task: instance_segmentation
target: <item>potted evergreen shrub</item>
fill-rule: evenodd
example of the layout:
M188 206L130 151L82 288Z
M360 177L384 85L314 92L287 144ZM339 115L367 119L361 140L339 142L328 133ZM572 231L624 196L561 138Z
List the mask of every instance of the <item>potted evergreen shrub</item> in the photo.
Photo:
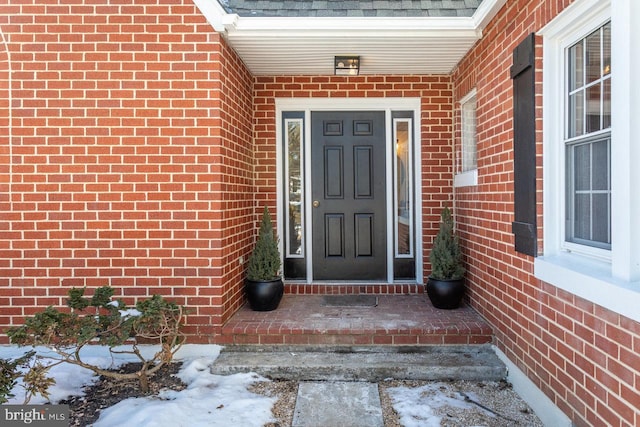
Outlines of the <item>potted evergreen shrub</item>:
M454 232L454 225L451 212L446 206L441 213L441 223L430 254L432 272L427 281L427 292L430 300L436 308L447 309L453 309L458 307L464 294L464 277L465 269L461 250L458 239Z
M278 238L274 232L268 208L265 206L263 213L257 242L248 262L247 277L245 288L250 306L254 311L270 311L276 309L279 304L284 292L284 287L280 273L281 260L278 245Z

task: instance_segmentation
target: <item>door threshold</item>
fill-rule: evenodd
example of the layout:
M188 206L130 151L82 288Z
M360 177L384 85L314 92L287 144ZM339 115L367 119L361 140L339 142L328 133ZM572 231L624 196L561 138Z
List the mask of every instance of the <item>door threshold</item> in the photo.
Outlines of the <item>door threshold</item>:
M298 281L285 280L285 293L290 294L306 294L310 295L333 294L396 294L400 295L415 294L420 294L424 292L424 285L413 281L406 281L390 283L386 282L364 281L347 281L343 282L335 281L316 281L309 283Z
M283 281L290 284L304 284L313 285L317 284L322 285L351 285L374 284L387 285L410 284L419 284L415 279L397 280L390 282L386 280L318 280L314 280L310 283L303 279L288 279L284 278Z

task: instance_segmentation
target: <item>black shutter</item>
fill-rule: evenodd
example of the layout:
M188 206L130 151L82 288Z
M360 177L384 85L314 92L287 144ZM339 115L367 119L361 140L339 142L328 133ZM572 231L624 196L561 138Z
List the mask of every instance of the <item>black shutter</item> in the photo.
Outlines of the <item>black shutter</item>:
M514 188L515 220L512 224L512 231L515 236L515 251L537 257L536 192L536 156L535 123L535 39L533 32L521 42L513 52L513 64L510 71L510 75L513 80L514 138Z

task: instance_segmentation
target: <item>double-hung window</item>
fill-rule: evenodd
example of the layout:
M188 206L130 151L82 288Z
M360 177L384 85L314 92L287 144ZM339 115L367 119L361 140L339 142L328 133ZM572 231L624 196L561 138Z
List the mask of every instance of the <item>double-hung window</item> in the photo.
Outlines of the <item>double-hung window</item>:
M567 248L574 248L576 244L608 250L611 246L611 23L608 22L571 46L566 51L566 67L565 76L568 83L565 95L567 109L564 141L566 165L565 192L565 236Z

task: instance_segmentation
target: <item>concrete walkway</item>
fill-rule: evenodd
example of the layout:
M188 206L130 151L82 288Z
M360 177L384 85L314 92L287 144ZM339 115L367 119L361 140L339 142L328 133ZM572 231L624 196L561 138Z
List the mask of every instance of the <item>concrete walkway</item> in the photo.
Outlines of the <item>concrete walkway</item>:
M383 427L384 424L377 383L332 381L330 382L300 382L292 427Z

